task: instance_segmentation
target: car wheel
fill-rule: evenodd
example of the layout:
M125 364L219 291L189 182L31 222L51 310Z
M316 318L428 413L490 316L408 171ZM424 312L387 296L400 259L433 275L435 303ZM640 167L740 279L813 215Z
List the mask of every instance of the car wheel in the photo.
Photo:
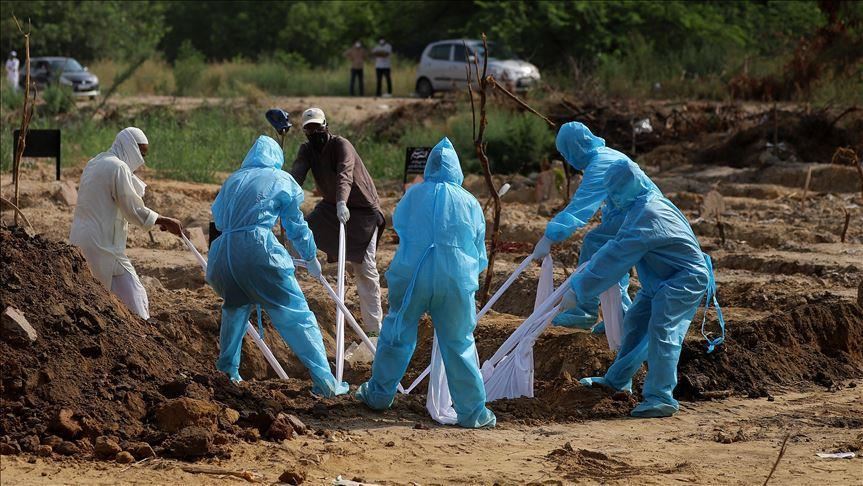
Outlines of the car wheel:
M416 89L417 95L421 98L430 98L434 95L434 90L432 85L430 81L426 78L422 78L417 81Z

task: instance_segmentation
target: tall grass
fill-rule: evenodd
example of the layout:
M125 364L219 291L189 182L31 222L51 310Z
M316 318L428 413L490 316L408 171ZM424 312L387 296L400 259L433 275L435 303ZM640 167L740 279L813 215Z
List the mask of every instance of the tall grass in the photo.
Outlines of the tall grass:
M315 68L272 59L255 62L241 59L227 62L205 64L196 62L193 56L185 59L180 59L174 67L160 59L150 59L125 83L118 89L118 93L124 95L176 95L207 97L236 97L247 96L252 89L274 96L349 96L350 69L347 63L325 68ZM401 97L412 96L415 86L415 62L396 59L392 71L393 95ZM116 61L104 60L95 63L88 68L101 79L103 92L111 86L107 84L122 67ZM364 68L364 88L366 96L373 96L375 92L375 69L371 63Z

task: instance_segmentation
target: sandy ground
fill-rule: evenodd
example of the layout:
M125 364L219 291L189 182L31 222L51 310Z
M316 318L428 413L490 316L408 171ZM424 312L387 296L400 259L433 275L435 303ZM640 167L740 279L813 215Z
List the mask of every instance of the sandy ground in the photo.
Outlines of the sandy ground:
M734 399L685 405L676 417L648 421L629 419L548 425L537 427L503 424L493 430L468 431L444 426L417 430L412 422L384 419L346 424L329 437L310 435L279 444L263 442L233 446L230 460L202 461L190 467L212 466L227 471L250 471L260 482L273 483L287 470L305 472L307 484L330 484L338 476L374 484L719 484L762 484L776 460L784 437L789 436L787 447L772 479L772 484L860 484L861 460L820 459L815 454L861 440L860 423L857 429L835 426L863 416L863 386L833 392L790 393L775 397L775 401ZM2 484L220 484L244 482L230 475L194 474L182 470L190 464L163 459L152 460L130 466L95 462L2 456Z

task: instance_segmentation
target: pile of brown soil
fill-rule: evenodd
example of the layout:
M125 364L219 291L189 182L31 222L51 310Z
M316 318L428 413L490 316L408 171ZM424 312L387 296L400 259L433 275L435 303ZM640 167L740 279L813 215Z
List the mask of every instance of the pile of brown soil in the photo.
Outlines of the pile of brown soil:
M152 319L149 323L132 314L91 275L79 251L68 245L28 236L23 230L0 227L2 308L13 307L20 311L38 335L34 341L4 328L0 349L0 365L3 371L0 387L0 443L5 454L22 451L46 455L57 454L113 458L123 451L138 459L152 454L193 457L227 454L220 446L241 437L248 440L289 438L303 429L281 413L308 413L329 403L312 397L307 379L234 385L212 367L214 356L201 353L199 347L178 345L176 325L182 324L182 319L167 323Z
M853 303L836 302L828 304L811 304L803 305L786 312L779 312L756 322L737 325L730 322L725 345L710 354L705 353L703 340L691 339L685 343L679 367L680 381L675 394L684 399L697 399L714 393L727 391L746 394L753 397L766 396L770 387L796 385L802 383L814 384L834 388L842 379L863 376L863 308Z

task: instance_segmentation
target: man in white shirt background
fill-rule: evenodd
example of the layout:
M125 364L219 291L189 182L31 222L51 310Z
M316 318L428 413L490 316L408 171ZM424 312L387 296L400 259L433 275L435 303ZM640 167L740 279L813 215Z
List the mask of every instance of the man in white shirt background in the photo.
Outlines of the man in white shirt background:
M17 57L17 53L13 49L10 53L5 65L8 80L13 90L13 91L17 92L19 88L19 60Z
M373 48L372 53L375 58L376 76L377 81L376 88L376 96L382 97L382 78L385 77L387 82L387 92L386 96L392 96L391 65L392 47L384 38L380 38L378 45Z

